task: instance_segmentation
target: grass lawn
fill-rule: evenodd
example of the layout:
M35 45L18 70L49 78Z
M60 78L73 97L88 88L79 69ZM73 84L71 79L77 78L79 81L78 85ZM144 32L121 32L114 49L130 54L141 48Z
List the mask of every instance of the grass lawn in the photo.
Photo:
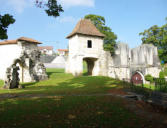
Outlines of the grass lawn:
M144 87L152 90L155 90L155 85L149 84L144 84Z
M65 74L63 69L46 69L49 76L49 79L45 81L30 83L21 83L26 87L23 89L3 90L2 88L0 91L0 95L7 93L8 94L14 93L19 95L30 94L34 95L34 97L29 97L23 98L23 97L7 99L1 98L0 101L0 128L141 128L146 126L150 128L153 128L155 125L145 118L145 112L142 117L138 115L126 106L129 105L134 109L134 101L133 103L121 98L110 96L80 96L80 94L88 94L107 93L115 89L119 89L123 87L123 82L108 77L96 76L97 77L86 76L74 77L70 74ZM40 97L35 94L48 94L44 97ZM137 111L141 109L141 105L138 105ZM64 96L53 96L61 94ZM2 86L2 80L1 83Z
M4 85L4 81L2 80L0 80L0 88Z
M143 120L140 118L136 117L136 115L123 107L121 99L107 97L106 95L101 97L59 97L49 98L19 99L10 99L4 100L0 102L0 116L1 114L0 123L0 127L9 128L96 128L94 127L103 128L112 128L110 127L117 128L135 128L141 128Z
M100 76L85 76L75 77L70 74L65 74L63 69L47 69L47 72L49 76L49 79L44 81L37 82L31 83L21 83L26 87L23 89L16 89L8 90L0 89L0 94L8 93L27 94L64 94L89 94L100 93L104 93L110 89L113 88L121 88L123 83L120 81L112 79L112 78Z

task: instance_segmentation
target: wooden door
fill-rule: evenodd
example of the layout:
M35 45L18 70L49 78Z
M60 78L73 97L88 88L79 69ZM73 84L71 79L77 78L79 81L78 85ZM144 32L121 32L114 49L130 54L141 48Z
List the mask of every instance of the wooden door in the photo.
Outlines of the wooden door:
M132 76L131 80L133 84L143 84L143 80L141 75L137 72Z

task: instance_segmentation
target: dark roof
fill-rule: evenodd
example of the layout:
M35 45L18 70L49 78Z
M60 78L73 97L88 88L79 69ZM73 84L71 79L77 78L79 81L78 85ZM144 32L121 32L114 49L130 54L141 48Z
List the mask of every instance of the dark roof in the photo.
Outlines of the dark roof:
M17 44L18 41L25 41L38 44L40 44L42 43L38 41L30 38L25 37L21 37L15 40L8 40L1 42L0 41L0 45L13 44Z
M53 46L39 46L38 49L41 50L47 49L48 50L53 50Z
M69 38L75 35L75 34L79 34L91 36L104 37L105 35L100 32L90 20L86 19L81 19L77 24L72 32L73 33L71 33L66 37Z

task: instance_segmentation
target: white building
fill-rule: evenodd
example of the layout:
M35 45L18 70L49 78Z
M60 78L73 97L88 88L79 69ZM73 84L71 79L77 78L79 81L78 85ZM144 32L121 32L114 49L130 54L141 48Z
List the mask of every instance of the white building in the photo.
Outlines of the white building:
M68 49L57 49L57 52L59 56L67 56L68 54Z
M69 40L69 53L66 66L66 71L67 73L71 73L74 75L81 75L83 71L83 62L84 60L87 62L88 66L88 71L90 75L100 75L100 72L102 72L102 70L100 67L99 57L100 55L103 51L103 41L104 35L98 31L94 25L92 24L90 20L80 20L77 24L72 33L67 36L67 37Z
M40 46L38 47L42 54L47 55L53 55L54 51L53 52L53 47L51 46Z
M69 53L66 65L66 71L67 73L71 73L76 76L81 75L83 72L83 61L85 60L87 63L88 74L91 75L97 76L97 75L113 77L121 80L126 79L131 80L136 83L144 82L144 76L148 74L150 74L154 77L159 77L159 73L161 70L161 68L158 56L157 48L154 46L149 44L145 44L133 49L130 49L127 44L119 43L115 51L115 55L113 56L108 52L103 50L103 41L104 35L98 31L96 27L94 26L90 20L82 19L77 24L72 33L67 36L69 40Z
M46 73L42 63L41 64L39 60L40 56L40 53L37 46L38 44L42 44L40 42L30 38L22 37L15 40L9 40L1 42L0 43L0 79L4 80L8 79L6 73L8 68L9 69L11 70L11 76L12 76L13 71L12 67L14 66L12 65L19 66L20 70L19 71L19 77L21 82L29 82L44 79L46 78Z

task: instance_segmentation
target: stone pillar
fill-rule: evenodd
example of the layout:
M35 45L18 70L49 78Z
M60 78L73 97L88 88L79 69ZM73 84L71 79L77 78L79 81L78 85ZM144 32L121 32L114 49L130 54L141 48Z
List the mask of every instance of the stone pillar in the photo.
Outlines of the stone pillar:
M2 88L9 89L11 85L11 68L7 68L6 73L6 79L5 77L6 81L5 79L4 87Z
M14 65L11 67L13 68L12 77L10 88L10 89L17 88L19 87L19 83L20 79L19 78L19 72L18 74L19 67Z

